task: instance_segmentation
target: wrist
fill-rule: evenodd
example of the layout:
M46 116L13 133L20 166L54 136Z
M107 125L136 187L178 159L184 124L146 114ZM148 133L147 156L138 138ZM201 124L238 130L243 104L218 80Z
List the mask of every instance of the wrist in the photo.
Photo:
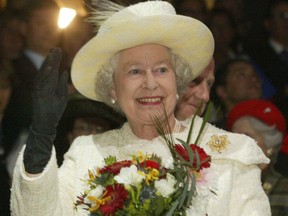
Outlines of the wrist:
M24 153L24 161L25 171L28 173L33 174L37 174L42 172L48 163L51 157L52 153L52 149L54 138L55 140L56 133L50 135L44 134L40 134L36 132L31 128L30 129L30 130L27 141L26 146Z
M33 126L33 124L32 124L29 129L30 129L30 133L31 133L37 136L40 136L53 137L53 141L56 136L56 131L57 133L56 127L52 129L51 130L51 126L49 130L47 129L41 128L41 129L38 127Z

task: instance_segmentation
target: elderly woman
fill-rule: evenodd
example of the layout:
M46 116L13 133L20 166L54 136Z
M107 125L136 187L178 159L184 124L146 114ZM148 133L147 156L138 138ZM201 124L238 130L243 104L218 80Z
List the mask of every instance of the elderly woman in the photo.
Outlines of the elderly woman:
M62 166L57 170L54 148L52 146L56 126L65 105L65 75L58 78L57 70L61 53L57 49L52 52L39 75L34 96L34 116L28 141L25 148L20 154L14 173L12 193L12 215L90 215L138 215L164 215L168 212L177 214L184 213L188 215L270 215L269 202L260 184L260 170L257 164L270 162L255 143L248 137L226 132L207 124L197 143L195 158L197 166L190 164L188 171L188 184L182 185L180 163L176 163L191 158L192 150L186 154L182 145L177 145L180 156L175 162L175 153L164 139L159 134L153 117L157 116L159 125L164 125L163 134L173 134L173 143L180 143L176 138L187 140L190 123L177 121L174 116L177 94L186 89L188 83L202 71L212 58L214 43L210 32L206 26L195 19L175 14L175 9L166 1L150 1L136 4L125 8L108 1L96 1L99 11L95 11L92 22L100 26L98 34L85 45L77 54L72 66L72 80L79 92L92 99L106 103L124 114L128 120L122 128L97 135L83 136L76 139L67 152ZM195 143L202 124L201 117L195 117L191 134L191 143ZM173 199L183 195L188 207L182 208L180 199ZM144 178L146 182L139 195L139 181ZM120 163L112 163L113 159L108 156L115 156ZM163 181L167 183L162 191L159 186ZM88 193L83 185L92 185ZM97 171L87 176L87 169ZM152 155L149 161L141 159ZM208 166L199 168L199 162ZM181 193L175 192L175 188L180 189ZM110 185L109 181L115 182L114 186ZM106 177L116 175L113 179ZM189 194L192 190L193 200ZM129 160L132 154L134 160ZM132 163L138 165L126 165Z
M236 133L245 134L256 140L257 143L262 150L271 160L270 165L264 164L260 165L262 172L262 180L264 189L269 198L272 214L273 216L288 215L288 203L287 199L288 195L288 190L287 186L288 182L288 178L283 176L274 169L277 159L277 155L281 146L287 146L288 140L286 132L286 122L285 118L279 109L272 103L268 101L260 99L255 99L253 100L249 100L238 103L230 112L227 119L227 125L229 130Z

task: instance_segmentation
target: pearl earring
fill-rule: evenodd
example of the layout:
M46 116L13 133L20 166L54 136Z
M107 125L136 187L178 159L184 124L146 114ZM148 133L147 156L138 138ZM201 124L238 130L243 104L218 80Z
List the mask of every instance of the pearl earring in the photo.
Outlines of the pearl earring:
M111 103L114 104L117 102L112 98L111 99Z
M176 95L176 100L180 99L179 98L179 95L177 93Z

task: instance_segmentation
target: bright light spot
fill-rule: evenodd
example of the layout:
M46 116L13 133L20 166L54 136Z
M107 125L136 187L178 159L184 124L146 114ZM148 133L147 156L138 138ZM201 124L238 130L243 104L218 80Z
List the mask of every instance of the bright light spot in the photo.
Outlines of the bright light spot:
M62 29L66 28L74 18L76 15L76 10L69 8L64 8L64 7L60 9L60 12L58 22L58 27Z

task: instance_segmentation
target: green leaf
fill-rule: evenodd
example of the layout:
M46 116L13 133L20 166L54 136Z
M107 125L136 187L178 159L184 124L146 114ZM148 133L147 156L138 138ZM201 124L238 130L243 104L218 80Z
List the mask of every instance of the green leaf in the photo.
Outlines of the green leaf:
M200 130L196 139L195 144L196 145L197 145L201 135L206 124L210 118L213 107L213 102L210 101L207 106L207 108L203 117L203 120L201 125Z
M195 192L196 188L195 190L196 186L196 178L194 174L192 172L191 179L191 183L190 181L191 185L191 189L188 193L186 202L186 206L189 206L191 203L196 191Z
M178 200L179 202L178 208L181 208L182 207L184 203L186 198L189 185L189 177L188 179L186 175L186 178L184 184L183 190L181 195L180 196Z
M104 159L106 166L108 166L114 164L116 161L117 163L117 158L114 156L110 156Z
M186 143L190 143L192 132L194 126L194 122L196 117L196 114L194 114L194 115L191 122L188 134L187 138ZM198 108L197 111L195 112L198 112Z
M197 149L195 151L195 155L197 167L196 169L199 170L201 165L200 157Z
M105 186L109 185L113 185L115 181L114 178L114 174L112 173L105 173L101 174L98 178L95 179L95 183L99 185Z
M184 141L180 139L176 139L180 142L181 142L181 143L187 151L189 156L189 162L191 163L190 167L191 166L193 165L194 157L194 153L189 144L184 142Z
M165 210L166 206L165 205L164 197L158 197L155 199L153 199L152 204L153 202L153 206L155 206L154 214L152 215L158 216L162 215Z
M178 200L175 200L172 204L171 208L170 209L165 215L166 216L173 216L176 209L179 203Z

